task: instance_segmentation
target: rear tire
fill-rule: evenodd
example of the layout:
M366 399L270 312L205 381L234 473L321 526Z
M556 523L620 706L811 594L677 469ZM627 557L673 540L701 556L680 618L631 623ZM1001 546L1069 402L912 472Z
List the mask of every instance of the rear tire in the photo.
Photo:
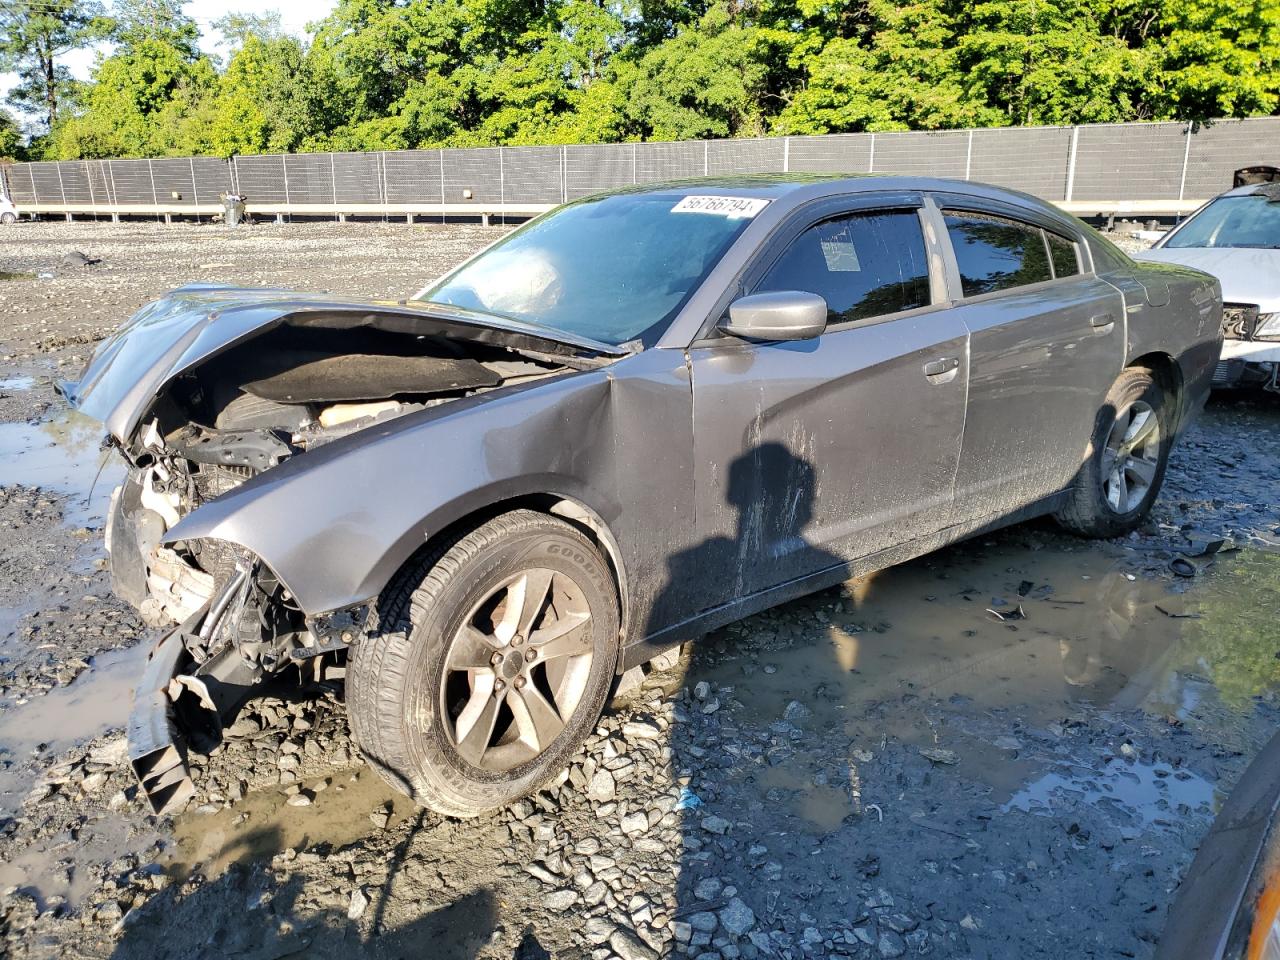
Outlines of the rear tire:
M588 538L564 520L522 509L496 517L460 539L409 564L384 591L373 609L367 634L353 646L348 677L348 711L354 737L373 766L393 786L436 812L465 819L501 807L537 788L565 767L601 714L615 672L619 634L618 600L610 569Z
M1125 534L1140 525L1159 492L1166 470L1168 457L1174 437L1174 402L1148 368L1135 367L1126 369L1113 385L1096 419L1094 433L1084 461L1068 493L1067 503L1054 515L1059 523L1070 532L1093 538L1109 538Z
M14 224L17 220L17 216L11 212L6 212L0 215L0 224L7 226Z

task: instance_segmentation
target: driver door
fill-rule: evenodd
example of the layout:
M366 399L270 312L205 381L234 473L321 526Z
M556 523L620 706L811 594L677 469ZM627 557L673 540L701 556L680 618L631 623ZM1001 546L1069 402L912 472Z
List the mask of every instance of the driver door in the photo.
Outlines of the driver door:
M948 522L963 430L968 373L967 330L946 304L941 255L915 195L831 201L784 226L745 274L737 295L779 290L801 290L821 295L828 303L828 328L817 338L785 342L751 342L714 334L690 348L694 398L695 506L700 541L717 547L706 551L703 609L762 591L932 533Z

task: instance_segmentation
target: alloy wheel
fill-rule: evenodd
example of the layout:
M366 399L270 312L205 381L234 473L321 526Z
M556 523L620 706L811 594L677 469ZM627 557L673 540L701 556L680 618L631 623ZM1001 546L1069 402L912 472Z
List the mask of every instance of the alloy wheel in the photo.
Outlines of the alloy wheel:
M441 710L452 746L464 762L491 772L504 772L533 759L547 749L565 727L586 690L593 656L591 613L582 590L570 576L544 567L522 571L494 587L467 615L453 637L446 655Z
M1161 436L1158 415L1151 405L1141 400L1136 400L1118 413L1102 454L1101 468L1105 500L1116 514L1126 514L1138 508L1152 487L1158 470L1161 445Z

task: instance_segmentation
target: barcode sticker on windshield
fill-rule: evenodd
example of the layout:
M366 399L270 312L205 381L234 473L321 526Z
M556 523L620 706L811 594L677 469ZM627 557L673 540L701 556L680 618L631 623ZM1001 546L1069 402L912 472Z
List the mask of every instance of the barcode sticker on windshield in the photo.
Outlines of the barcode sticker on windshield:
M752 218L768 205L769 199L720 196L708 196L692 195L684 198L671 209L675 213L702 213L718 215L733 218Z

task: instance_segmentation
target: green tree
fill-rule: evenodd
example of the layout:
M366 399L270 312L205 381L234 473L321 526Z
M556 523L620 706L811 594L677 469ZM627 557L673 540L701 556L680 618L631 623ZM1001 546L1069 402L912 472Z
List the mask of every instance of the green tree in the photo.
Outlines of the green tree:
M205 100L216 84L215 66L193 46L187 22L157 18L118 19L115 35L120 44L114 53L97 64L77 114L56 124L45 152L55 159L163 154L178 155L190 152L190 118L201 111Z
M1274 113L1280 105L1280 0L1242 0L1228 3L1221 0L1173 0L1165 5L1159 25L1164 34L1160 56L1162 70L1159 83L1161 113L1181 119L1202 120L1225 116L1244 116Z
M725 4L719 4L706 13L696 25L682 28L675 37L647 51L627 78L627 116L643 137L662 140L759 135L764 132L765 123L761 101L767 70L760 56L761 36L754 26L740 24Z
M111 19L111 37L126 51L157 41L173 48L183 59L193 62L199 58L199 29L194 19L182 13L183 0L115 0Z
M0 110L0 160L15 160L22 159L25 153L22 143L22 131L16 120L8 111Z
M866 21L858 26L855 37L830 39L815 55L803 57L808 74L807 81L781 112L775 127L778 132L809 134L869 130L933 129L1002 123L1002 115L966 90L957 49L958 25L943 3L933 0L902 4L887 0L869 0L865 9Z
M967 8L963 33L957 44L963 85L967 96L1001 112L1007 124L1063 124L1122 121L1149 116L1146 93L1153 80L1153 62L1143 50L1131 48L1123 39L1103 32L1096 9L1086 0L989 0Z
M294 151L315 131L312 116L314 103L303 68L304 50L295 37L254 31L243 35L242 41L232 54L225 70L216 81L216 89L199 110L199 135L194 129L188 138L204 137L206 152L222 156L251 153Z
M94 0L5 0L0 5L0 70L17 73L17 83L9 93L8 102L25 111L41 114L50 129L57 122L60 103L73 81L68 70L59 60L68 52L85 47L101 36L101 5Z
M278 39L284 35L279 11L269 11L261 14L244 12L231 12L216 20L213 25L222 36L224 44L234 49L242 48L252 39L267 41Z

